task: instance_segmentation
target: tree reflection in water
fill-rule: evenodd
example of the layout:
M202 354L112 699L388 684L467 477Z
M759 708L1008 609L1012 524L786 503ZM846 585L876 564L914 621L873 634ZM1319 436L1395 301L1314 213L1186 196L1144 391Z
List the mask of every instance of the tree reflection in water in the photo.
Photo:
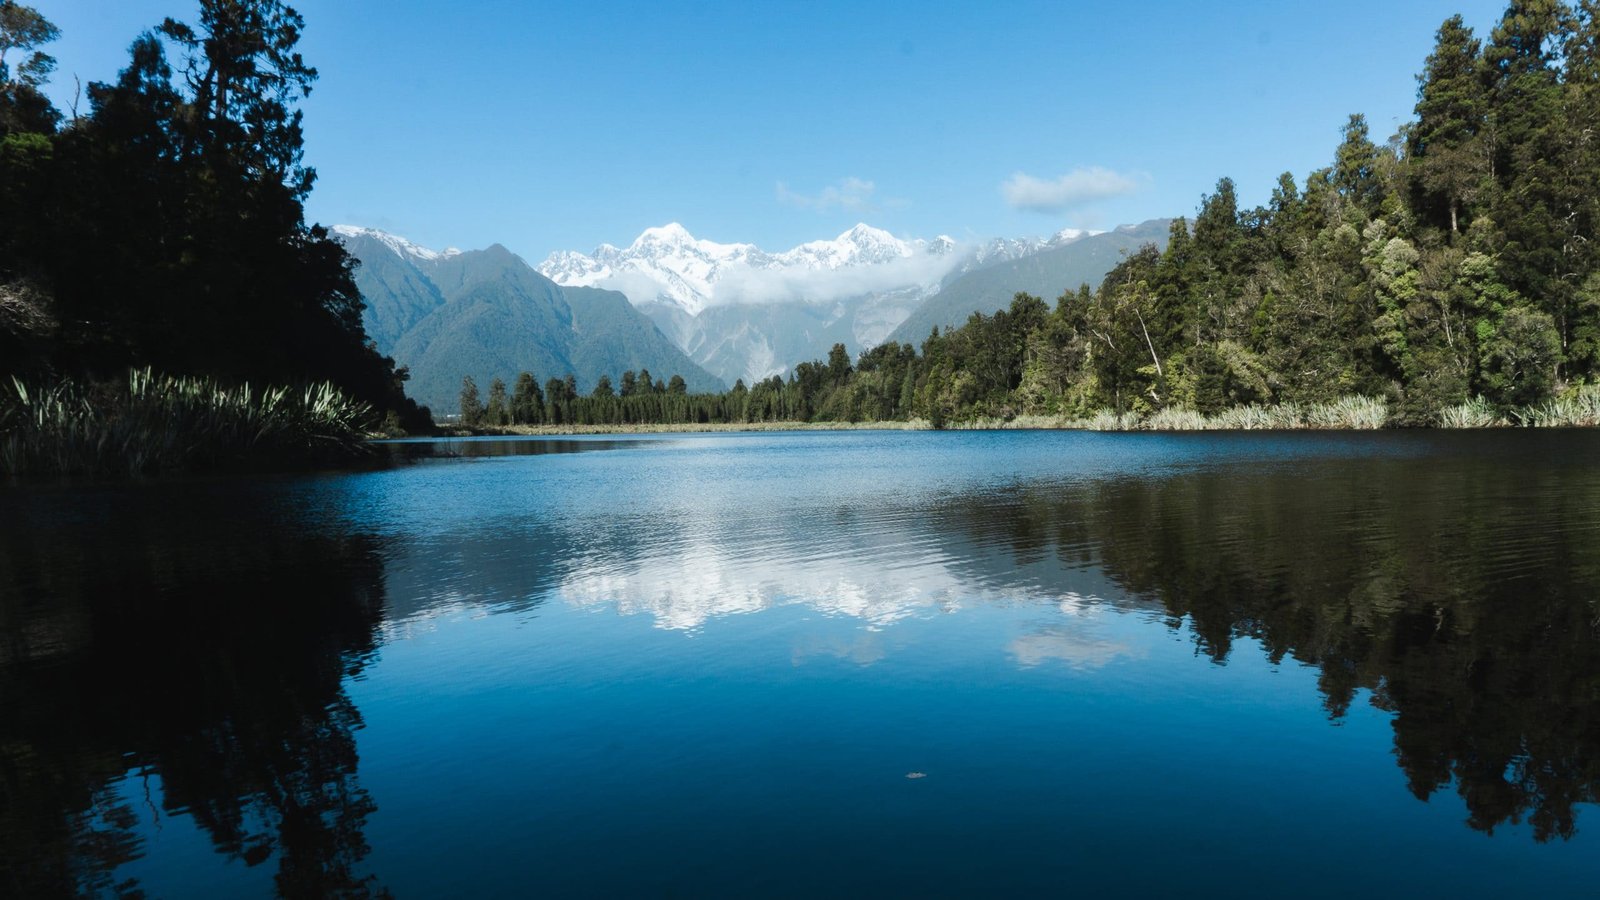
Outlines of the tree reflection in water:
M1580 465L1507 466L1505 458L1454 460L1442 476L1434 459L1323 461L1307 467L1211 467L1174 475L1023 487L999 504L990 496L965 498L954 515L940 517L987 543L1008 545L1020 563L1050 547L1068 564L1099 566L1126 591L1161 603L1174 627L1187 622L1202 653L1222 665L1242 637L1259 641L1274 664L1288 657L1316 667L1329 716L1342 717L1360 689L1393 717L1396 756L1413 794L1423 800L1452 785L1464 799L1472 828L1491 833L1499 824L1527 822L1539 842L1575 834L1575 805L1600 798L1600 478Z
M1596 802L1600 749L1600 477L1581 452L1518 466L1514 455L1489 452L1225 462L1065 481L1032 479L944 492L897 492L872 517L840 518L800 497L795 520L735 519L726 528L700 523L710 546L791 561L789 567L729 565L731 586L747 568L792 593L794 563L879 552L861 576L862 593L877 595L878 579L904 579L894 554L934 556L922 596L1059 597L1070 582L1106 582L1114 603L1157 607L1218 665L1258 642L1269 659L1314 665L1328 714L1339 719L1362 694L1392 716L1396 757L1412 792L1422 800L1452 788L1463 798L1471 827L1486 831L1525 822L1539 841L1574 835L1577 805ZM674 495L638 514L662 540L642 543L609 509L517 530L474 528L409 547L425 556L383 570L394 549L357 535L307 527L263 486L261 495L204 497L206 487L60 503L46 492L9 494L0 526L0 893L27 896L139 890L119 867L146 852L140 838L158 818L187 814L224 856L272 870L284 895L363 895L382 891L365 865L365 825L376 806L357 778L359 716L344 683L373 660L388 576L397 597L432 597L444 570L459 568L447 594L480 603L541 598L585 573L628 575L682 555L692 523ZM645 600L662 580L644 578ZM308 488L309 503L334 503Z
M186 812L222 853L251 866L275 861L277 890L288 896L367 895L381 892L374 877L360 871L368 849L362 828L376 806L358 781L355 733L363 724L342 683L370 660L384 603L381 559L370 539L299 535L288 529L230 533L210 519L170 513L143 518L136 532L89 536L93 522L58 529L0 529L0 708L0 894L42 896L96 892L139 893L138 883L115 883L117 867L142 855L138 827ZM159 780L159 810L149 795L151 778Z

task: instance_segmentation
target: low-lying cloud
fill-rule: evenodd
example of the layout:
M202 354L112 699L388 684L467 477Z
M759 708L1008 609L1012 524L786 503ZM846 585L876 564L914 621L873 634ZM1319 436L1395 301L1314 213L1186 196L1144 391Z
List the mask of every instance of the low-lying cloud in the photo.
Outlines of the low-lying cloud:
M739 263L725 267L711 284L706 306L749 305L802 302L820 306L860 296L900 290L924 292L936 286L966 258L966 248L959 247L944 254L919 254L878 263L849 266L836 269L812 269L797 265L764 269ZM597 287L618 291L637 304L650 302L663 293L664 286L659 275L623 266L593 284Z
M1102 200L1131 193L1143 186L1145 178L1134 174L1117 172L1103 167L1095 166L1078 168L1056 178L1043 179L1021 172L1016 172L1001 185L1001 191L1009 205L1017 209L1046 213L1058 213L1077 208Z
M800 302L824 304L863 295L909 288L924 289L938 284L960 261L957 252L940 255L917 255L874 264L823 270L797 268L761 269L744 266L732 267L722 275L713 288L712 305Z

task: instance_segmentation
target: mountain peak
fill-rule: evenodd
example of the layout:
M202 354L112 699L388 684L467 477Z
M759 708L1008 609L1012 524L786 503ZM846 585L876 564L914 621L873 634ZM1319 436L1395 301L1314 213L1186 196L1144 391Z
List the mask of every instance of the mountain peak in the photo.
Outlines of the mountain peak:
M1074 242L1088 236L1099 234L1104 232L1068 227L1054 234L1047 243L1052 246L1059 246Z
M896 239L888 232L863 223L858 223L850 229L839 236L839 240L848 240L858 243L866 242L877 243L896 243Z
M343 239L368 238L383 243L400 256L432 261L444 256L450 256L461 252L452 248L443 254L421 246L398 236L374 228L344 224L338 224L330 228L333 234Z
M633 243L629 249L636 249L653 244L658 245L678 246L698 243L692 235L683 225L674 221L662 226L653 227L645 229Z

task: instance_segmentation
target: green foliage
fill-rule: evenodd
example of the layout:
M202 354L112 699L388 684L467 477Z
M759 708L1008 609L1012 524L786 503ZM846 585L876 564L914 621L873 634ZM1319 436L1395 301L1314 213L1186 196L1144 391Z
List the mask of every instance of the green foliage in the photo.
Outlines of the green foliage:
M1484 398L1480 396L1441 410L1438 417L1439 427L1454 429L1495 427L1507 424L1500 415L1494 405Z
M0 472L12 475L129 474L226 467L234 465L298 465L347 459L364 454L366 432L375 423L371 406L353 400L327 382L301 388L229 386L212 379L168 377L141 368L130 372L121 384L88 386L69 380L30 383L14 377L0 388Z
M563 408L564 422L930 421L935 427L1067 425L1107 430L1225 428L1376 428L1399 425L1488 426L1510 420L1531 424L1588 422L1588 394L1568 386L1600 381L1600 155L1600 7L1588 0L1575 11L1553 0L1517 0L1484 46L1457 17L1444 22L1418 83L1417 122L1384 146L1374 143L1364 116L1350 116L1329 165L1304 178L1280 177L1267 207L1241 209L1233 181L1221 178L1190 222L1173 220L1156 240L1129 247L1097 286L1056 282L1054 307L1024 292L1005 305L991 295L965 293L983 280L963 277L947 287L959 301L993 308L944 331L915 317L907 326L929 335L919 349L893 341L850 360L841 344L823 361L800 362L789 375L721 395L695 395L680 403ZM649 376L622 374L623 398L653 395Z
M483 424L485 412L476 383L470 376L464 376L460 392L459 412L462 423L470 427L477 427Z
M22 330L0 321L0 353L0 374L49 380L64 373L94 383L143 366L237 383L329 382L415 430L429 427L427 414L404 396L406 372L374 350L361 326L362 299L352 279L353 261L322 227L305 223L302 204L315 176L303 163L302 115L295 107L317 76L295 50L304 23L282 0L201 0L194 26L171 20L133 40L128 63L114 82L87 85L88 113L57 130L58 115L36 91L50 67L33 47L55 37L55 28L27 6L0 1L0 284L29 284L34 308L52 327ZM13 71L11 50L30 52Z
M511 419L514 424L540 424L543 420L545 400L543 392L532 374L528 372L522 372L517 377L510 406Z
M1514 412L1516 416L1523 424L1533 427L1591 427L1600 426L1600 385L1587 385L1561 396L1551 398L1531 407Z
M518 377L510 396L496 377L486 406L463 390L462 416L469 424L558 426L790 421L1075 422L1107 427L1370 427L1529 418L1600 372L1600 26L1594 1L1513 0L1487 40L1479 41L1457 16L1443 23L1418 79L1417 120L1388 143L1375 142L1364 116L1350 116L1327 165L1302 180L1281 176L1266 207L1241 208L1234 182L1221 178L1193 217L1081 239L1006 266L1002 279L1041 286L1031 293L994 296L1000 266L956 278L886 343L852 360L843 344L779 377L707 394L705 375L656 347L620 295L554 288L501 247L441 262L464 288L448 295L422 273L373 272L406 288L372 320L380 335L422 363L426 394L447 402L462 372ZM133 42L130 63L114 84L90 85L91 115L65 129L22 102L33 83L6 70L0 145L0 363L10 370L120 371L137 363L243 381L328 380L373 405L406 413L405 378L367 342L351 258L319 228L303 223L301 203L315 176L302 162L302 122L295 106L317 75L295 52L304 22L279 0L203 0L194 26L170 21ZM54 36L14 3L0 1L0 49L32 48ZM525 339L563 322L597 340L549 348ZM540 383L530 371L609 375L584 396L573 374ZM645 360L669 360L675 374L659 380L641 367ZM956 308L966 324L941 330ZM929 335L916 347L897 335Z
M1506 405L1532 404L1547 396L1555 382L1557 367L1561 359L1560 338L1554 322L1547 313L1515 306L1494 322L1485 321L1480 337L1482 363L1479 377L1487 397Z
M496 377L491 382L488 400L482 411L482 423L492 426L503 426L511 423L511 418L504 380Z

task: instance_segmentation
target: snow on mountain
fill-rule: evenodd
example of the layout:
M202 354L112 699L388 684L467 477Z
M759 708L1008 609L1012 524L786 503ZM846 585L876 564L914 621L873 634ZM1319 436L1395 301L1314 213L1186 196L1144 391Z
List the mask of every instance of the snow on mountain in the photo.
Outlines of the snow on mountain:
M699 364L729 383L740 377L750 383L783 372L802 359L825 356L833 342L842 342L853 354L877 345L952 276L991 264L1012 260L1081 238L1088 233L1070 230L1047 239L1001 240L969 245L943 234L931 240L903 239L862 222L832 239L811 241L781 252L769 252L748 243L722 243L699 239L676 222L646 230L625 249L604 243L590 254L564 251L553 253L536 268L557 284L602 287L622 292Z
M784 252L770 253L748 243L725 244L696 238L676 222L646 230L625 249L605 243L589 255L566 250L553 253L536 268L559 284L607 287L621 291L636 304L671 303L693 317L712 305L768 302L774 299L807 299L820 303L838 299L838 291L855 288L850 279L819 284L809 297L794 298L793 293L806 293L801 282L812 281L807 274L876 266L903 260L943 257L957 246L952 239L906 241L862 223L833 239L807 242ZM906 272L914 279L922 273Z
M991 264L1012 261L1046 250L1074 243L1084 238L1104 233L1100 231L1067 228L1046 239L1036 238L996 238L978 245L971 253L971 258L964 263L962 271L968 271Z
M410 257L429 262L461 254L460 250L452 247L442 251L435 251L421 246L403 238L377 229L350 225L334 225L331 230L334 234L344 238L367 237L381 242L403 257Z

